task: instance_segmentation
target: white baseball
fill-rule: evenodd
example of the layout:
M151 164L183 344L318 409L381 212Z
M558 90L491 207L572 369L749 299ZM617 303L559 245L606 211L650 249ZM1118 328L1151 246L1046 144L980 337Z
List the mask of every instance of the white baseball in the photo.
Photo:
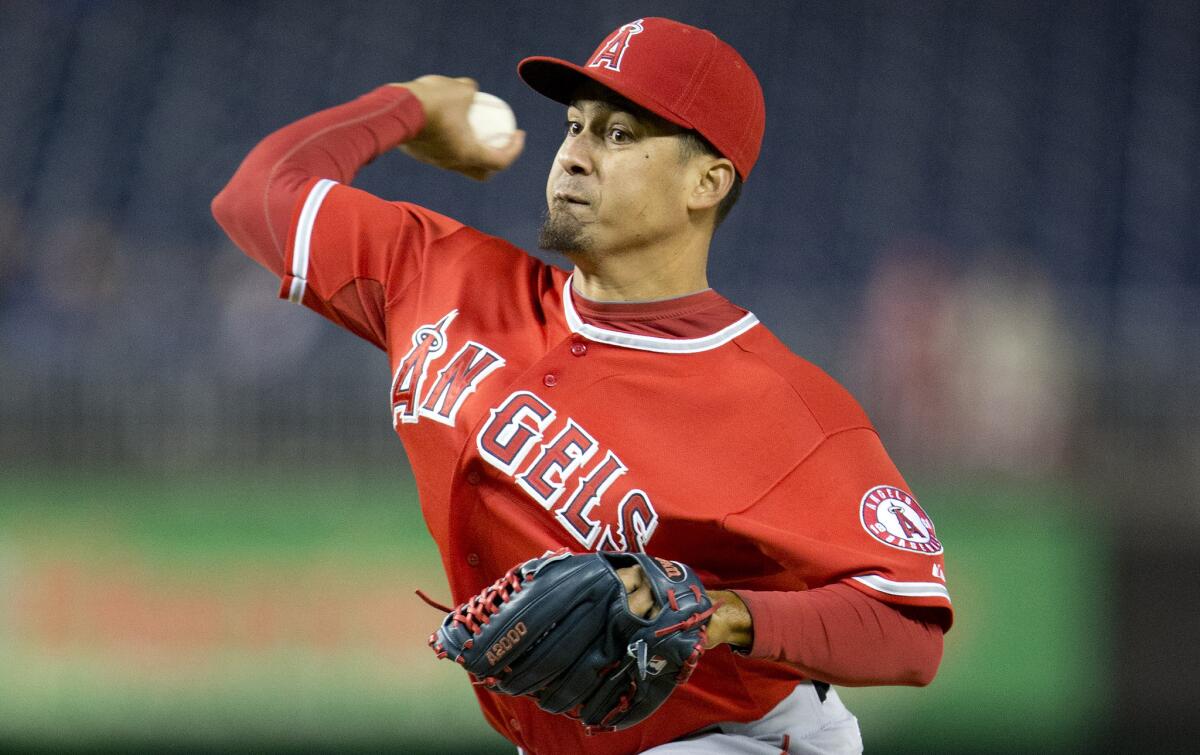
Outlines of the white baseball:
M477 92L468 111L468 123L475 137L480 143L493 148L503 148L509 143L516 129L515 114L509 105L501 99L489 93Z

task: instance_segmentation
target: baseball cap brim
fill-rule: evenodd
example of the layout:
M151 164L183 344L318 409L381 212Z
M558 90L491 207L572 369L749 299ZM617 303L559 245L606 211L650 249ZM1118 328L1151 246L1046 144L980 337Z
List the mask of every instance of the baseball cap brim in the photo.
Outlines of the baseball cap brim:
M618 84L608 77L595 73L596 69L590 69L553 57L535 56L526 58L518 64L518 74L534 91L563 104L569 105L580 87L590 81L596 83L674 124L687 129L694 129L693 124L650 95L631 86Z

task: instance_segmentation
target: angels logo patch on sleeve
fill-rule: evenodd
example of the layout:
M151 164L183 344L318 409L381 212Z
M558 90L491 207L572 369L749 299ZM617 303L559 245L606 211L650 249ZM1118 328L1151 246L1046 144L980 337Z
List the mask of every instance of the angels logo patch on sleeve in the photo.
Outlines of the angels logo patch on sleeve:
M868 533L884 544L902 550L928 555L942 554L942 545L936 537L933 523L911 494L899 488L888 486L876 486L868 491L862 498L860 509L860 521Z

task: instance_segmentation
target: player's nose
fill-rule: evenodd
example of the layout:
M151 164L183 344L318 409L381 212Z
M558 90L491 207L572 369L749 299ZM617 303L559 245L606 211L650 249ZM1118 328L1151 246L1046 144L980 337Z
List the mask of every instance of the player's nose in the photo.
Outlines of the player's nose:
M585 134L574 136L567 135L560 147L556 159L563 171L573 175L586 175L592 173L593 165L591 150L591 138Z

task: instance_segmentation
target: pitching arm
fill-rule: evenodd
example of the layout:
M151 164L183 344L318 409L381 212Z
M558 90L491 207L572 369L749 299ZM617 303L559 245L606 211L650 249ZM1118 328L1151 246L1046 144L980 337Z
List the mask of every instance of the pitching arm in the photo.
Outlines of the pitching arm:
M306 117L271 134L251 150L227 186L212 201L212 211L217 221L237 245L274 273L283 277L286 256L285 247L294 210L314 178L323 178L349 185L360 169L384 153L404 144L405 151L417 159L482 180L512 163L523 149L524 135L522 131L503 149L494 149L476 142L467 124L467 113L477 88L473 80L425 76L410 82L382 86L352 101Z

